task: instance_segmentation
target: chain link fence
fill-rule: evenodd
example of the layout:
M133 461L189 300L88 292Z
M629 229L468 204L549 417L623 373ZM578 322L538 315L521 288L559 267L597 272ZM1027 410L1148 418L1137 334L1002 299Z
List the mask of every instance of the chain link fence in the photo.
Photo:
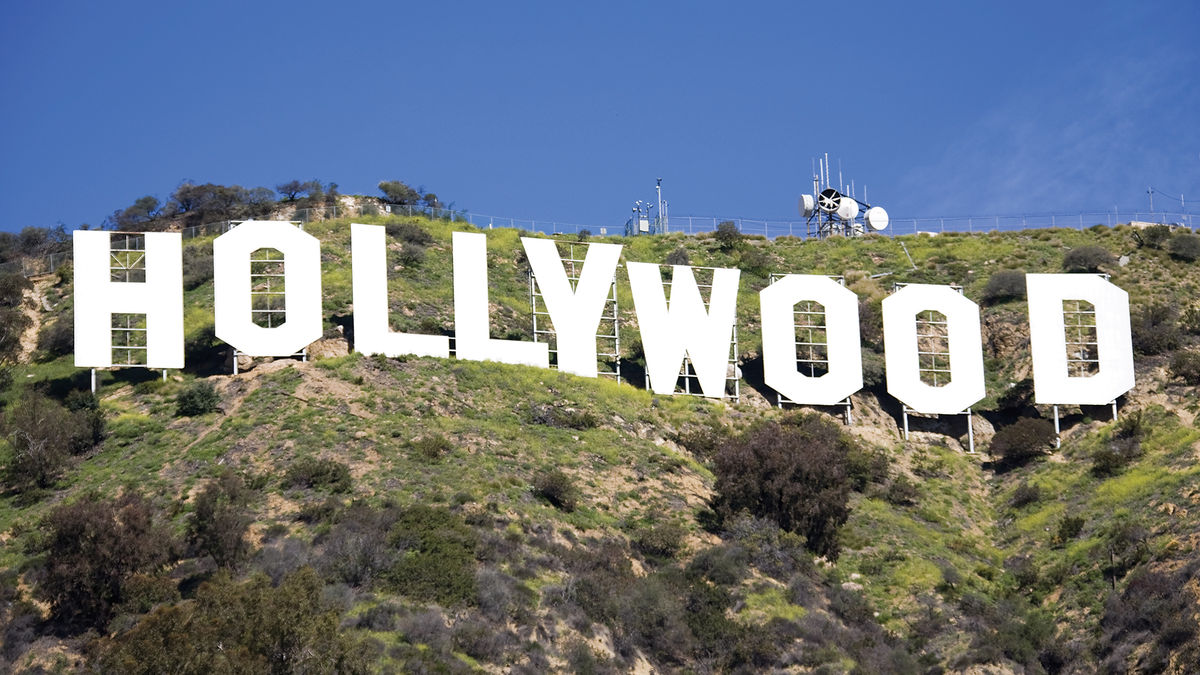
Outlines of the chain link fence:
M1195 229L1195 214L1180 212L1114 212L1086 212L1071 214L1047 214L911 218L892 218L883 235L897 236L924 233L1010 231L1043 228L1067 228L1083 230L1096 225L1112 226L1132 222L1158 223ZM360 216L395 215L420 216L455 222L464 222L481 229L505 227L552 235L578 235L585 233L595 236L618 235L625 233L625 225L587 225L547 220L513 218L418 206L364 204L353 206L334 206L297 209L291 218L305 223ZM712 232L723 222L733 222L743 234L763 236L770 239L786 236L805 238L809 237L810 223L806 220L774 220L671 215L666 232L693 235ZM70 259L71 253L66 251L39 257L32 257L0 264L0 273L20 273L27 277L53 273ZM183 239L225 233L242 220L225 220L181 229Z

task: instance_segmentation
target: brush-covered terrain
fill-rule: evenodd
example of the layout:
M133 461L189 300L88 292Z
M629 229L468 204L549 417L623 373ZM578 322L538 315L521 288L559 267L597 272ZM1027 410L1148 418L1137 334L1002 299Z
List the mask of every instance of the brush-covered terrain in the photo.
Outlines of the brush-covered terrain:
M325 337L310 348L310 359L244 360L232 376L232 354L213 336L211 236L184 242L187 369L166 375L134 368L100 372L96 396L89 394L89 373L71 365L72 273L5 281L5 306L25 329L3 372L0 515L0 668L20 672L201 673L448 672L1193 673L1200 667L1200 434L1194 421L1200 404L1200 269L1180 233L1126 227L929 236L761 240L730 233L592 239L624 244L624 260L742 268L738 313L741 401L653 395L642 388L644 364L627 281L618 271L623 380L583 379L549 370L449 359L368 357L353 353L349 219L306 224L322 243ZM1063 407L1061 448L1046 433L1050 411L1033 407L1022 272L1103 271L1131 295L1138 386L1120 401L1118 420L1107 407ZM975 454L969 454L964 417L911 417L911 438L902 439L900 404L886 394L879 307L895 283L957 284L982 307L988 397L974 408ZM860 299L866 388L854 396L850 426L836 409L779 408L762 382L757 294L772 273L839 274ZM422 218L354 218L388 227L392 327L398 331L453 334L451 233L463 224ZM530 339L527 265L516 230L487 230L492 337Z

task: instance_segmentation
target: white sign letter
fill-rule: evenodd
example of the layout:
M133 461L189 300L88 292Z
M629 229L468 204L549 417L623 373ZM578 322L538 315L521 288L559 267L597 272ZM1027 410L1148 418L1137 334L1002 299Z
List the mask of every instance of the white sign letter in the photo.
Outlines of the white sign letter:
M911 284L884 299L882 305L887 383L888 392L916 412L932 414L958 414L985 396L985 391L979 307L974 303L948 286ZM929 310L941 312L947 319L950 378L949 384L937 387L921 382L916 319L918 312Z
M145 282L112 282L110 270L110 233L101 231L75 231L73 235L74 275L75 366L87 368L112 367L112 313L146 314L146 366L153 368L180 368L184 366L183 308L181 234L177 233L145 233Z
M1031 346L1036 403L1099 405L1107 404L1132 388L1135 383L1128 294L1099 275L1083 274L1026 274ZM1067 363L1063 300L1081 300L1091 303L1095 309L1095 327L1097 343L1098 372L1091 376L1070 376Z
M449 358L449 337L441 335L426 335L392 332L388 324L388 311L386 237L385 228L381 226L351 223L352 276L354 315L354 350L364 354L381 354L392 357L408 354Z
M246 221L213 241L214 268L215 333L217 337L248 356L285 356L294 354L322 336L322 312L320 249L320 241L290 223L281 221ZM286 322L269 329L252 322L251 270L251 253L264 247L279 250L284 256Z
M559 370L585 377L597 377L596 334L602 312L614 280L615 271L622 249L621 245L595 243L588 246L584 264L580 272L576 288L572 290L554 241L546 239L521 238L538 286L555 329Z
M652 389L658 394L673 394L685 355L690 358L704 396L722 398L729 365L729 353L733 325L736 318L736 306L740 269L715 269L707 311L690 266L673 265L671 298L669 308L665 297L658 264L629 262L628 272Z
M766 384L796 403L820 405L835 405L862 388L862 369L857 295L826 276L816 275L787 275L760 291L763 350L764 378ZM797 371L797 338L793 313L795 305L802 301L819 302L824 308L825 343L828 362L828 372L816 378Z
M454 232L452 236L453 256L456 356L462 359L482 361L487 360L549 368L548 344L495 339L489 338L489 320L486 245L486 235L476 233Z

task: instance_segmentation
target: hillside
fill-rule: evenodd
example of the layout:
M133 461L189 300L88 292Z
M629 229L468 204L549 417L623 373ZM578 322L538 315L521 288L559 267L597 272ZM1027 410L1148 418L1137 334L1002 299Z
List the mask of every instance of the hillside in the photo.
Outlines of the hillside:
M32 316L21 362L6 369L0 460L6 468L0 500L0 667L19 672L971 672L1196 672L1200 659L1200 486L1197 382L1179 377L1200 336L1200 267L1169 250L1167 234L1123 227L814 241L681 235L591 238L624 245L623 260L742 269L737 320L742 381L740 402L653 395L642 388L643 358L626 273L617 273L624 381L592 380L540 369L452 359L365 357L351 352L350 219L306 224L321 241L325 330L310 359L244 360L235 376L227 348L213 337L212 236L184 242L187 369L167 375L132 368L100 373L97 397L87 396L88 372L72 367L70 267L33 281L22 310ZM1062 448L1040 447L1019 460L988 453L996 434L1051 413L1032 405L1025 299L992 281L1000 271L1060 272L1081 250L1131 296L1138 382L1113 421L1108 407L1063 407ZM963 419L913 417L911 438L902 439L899 403L885 393L879 307L895 283L957 284L981 306L988 396L974 408L977 453L969 455ZM866 388L853 397L854 423L844 426L838 409L779 408L763 383L757 295L772 273L839 274L860 299ZM395 330L453 334L450 232L472 228L442 220L373 216L353 220L388 225L391 323ZM791 529L762 514L738 513L736 463L754 452L785 464L792 449L809 484ZM493 337L529 338L531 321L525 259L516 229L486 230ZM27 428L63 430L58 463L29 478Z

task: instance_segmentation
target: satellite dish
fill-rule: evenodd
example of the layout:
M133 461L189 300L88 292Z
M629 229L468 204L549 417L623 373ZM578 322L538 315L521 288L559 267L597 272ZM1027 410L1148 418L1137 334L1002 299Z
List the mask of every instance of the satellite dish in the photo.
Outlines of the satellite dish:
M818 207L823 211L827 213L832 213L836 212L842 199L842 195L836 190L832 188L827 188L818 195Z
M815 202L812 195L805 194L801 196L799 205L801 214L806 218L811 217L815 209Z
M836 211L837 215L841 220L849 222L853 221L859 213L859 206L856 200L852 198L848 198L842 197Z
M882 231L889 225L889 217L886 211L881 207L876 206L870 208L866 211L865 218L867 225L876 231Z

